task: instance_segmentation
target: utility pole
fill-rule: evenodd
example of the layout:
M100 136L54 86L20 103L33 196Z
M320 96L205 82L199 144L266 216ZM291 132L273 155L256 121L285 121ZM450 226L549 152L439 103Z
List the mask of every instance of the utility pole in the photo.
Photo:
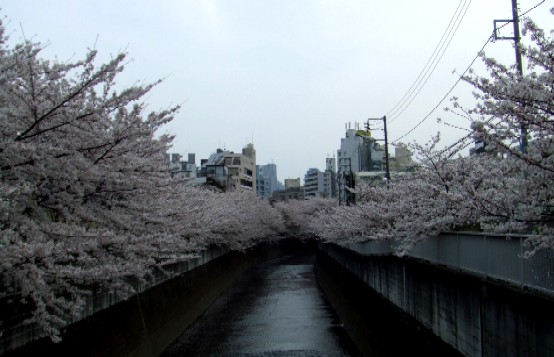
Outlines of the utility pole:
M521 35L520 37L519 18L517 4L517 0L512 0L512 20L494 20L494 29L495 39L507 40L513 40L515 44L515 48L516 62L518 72L521 78L523 76L523 66L522 57L520 49ZM497 26L498 23L502 23L502 26L512 21L514 35L511 37L498 36L498 32L499 28ZM520 147L520 151L525 152L527 151L528 142L527 135L527 129L524 123L521 123L520 130L521 134Z
M385 161L386 169L385 176L387 180L387 182L390 182L390 171L389 164L388 143L388 137L387 130L386 115L381 118L368 118L366 124L366 128L368 131L370 127L369 125L369 121L378 121L383 120L384 128L384 132L385 152Z
M390 177L389 158L388 148L388 144L387 125L386 116L387 115L383 116L384 128L385 149L386 163L386 171L387 185L389 181L390 183Z

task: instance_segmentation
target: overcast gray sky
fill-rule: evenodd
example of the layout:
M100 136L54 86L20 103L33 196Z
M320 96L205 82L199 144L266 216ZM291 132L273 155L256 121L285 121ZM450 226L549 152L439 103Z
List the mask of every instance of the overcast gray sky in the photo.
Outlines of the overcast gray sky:
M2 0L0 7L12 44L24 37L49 44L42 56L63 60L82 58L88 48L97 47L102 61L121 51L127 51L133 60L119 79L120 85L130 85L139 80L149 82L161 78L166 79L146 100L152 110L184 103L174 122L165 130L176 135L173 151L183 154L196 153L197 162L220 147L236 152L253 140L257 153L257 164L276 163L279 179L302 177L309 168L325 169L325 157L335 155L345 131L345 123L362 122L389 113L389 141L402 137L431 111L457 80L458 76L470 63L492 32L494 19L511 18L511 0L412 0L350 1L283 0L277 1L249 0L181 0L163 1L129 0L93 1L65 0ZM437 123L436 118L467 128L469 123L444 113L447 99L425 122L401 141L425 142L440 129L445 146L466 133ZM426 83L404 111L391 112L410 88L432 55L444 33L450 44ZM509 40L487 44L485 52L512 64L515 56ZM553 21L548 9L554 6L554 0L548 0L529 15L550 31ZM450 95L460 97L467 106L472 106L471 87L461 82ZM521 12L538 4L541 0L519 0ZM478 61L474 68L481 73L486 73ZM374 137L382 137L382 131L374 131ZM455 27L448 27L453 15Z

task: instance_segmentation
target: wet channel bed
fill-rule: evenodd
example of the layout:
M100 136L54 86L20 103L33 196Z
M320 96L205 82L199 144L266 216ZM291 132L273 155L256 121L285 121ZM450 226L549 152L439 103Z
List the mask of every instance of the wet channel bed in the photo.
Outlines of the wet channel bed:
M180 356L359 356L358 352L317 284L314 271L315 254L301 253L269 261L251 268L240 277L237 282L217 299L199 319L179 336L161 356L167 357Z

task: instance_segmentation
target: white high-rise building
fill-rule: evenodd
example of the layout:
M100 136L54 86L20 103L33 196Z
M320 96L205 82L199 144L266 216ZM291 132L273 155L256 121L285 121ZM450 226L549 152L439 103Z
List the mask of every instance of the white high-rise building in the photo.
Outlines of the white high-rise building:
M344 187L353 187L354 183L354 173L376 171L384 171L385 165L384 161L385 157L384 148L371 136L371 132L368 130L353 129L349 128L346 131L345 138L341 138L341 146L337 153L338 162L337 175L338 194L340 203L349 203L349 193Z
M305 175L304 180L304 193L305 197L332 197L333 192L332 177L332 172L328 171L322 172L315 168L310 168Z

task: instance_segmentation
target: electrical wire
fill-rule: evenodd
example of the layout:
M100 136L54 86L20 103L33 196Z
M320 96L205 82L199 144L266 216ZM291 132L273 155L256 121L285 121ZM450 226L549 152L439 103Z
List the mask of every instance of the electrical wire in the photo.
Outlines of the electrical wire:
M418 94L434 71L436 67L444 55L465 15L472 1L461 0L452 16L448 25L430 57L416 79L401 99L387 114L388 117L394 116L397 111L404 111Z
M428 119L431 115L442 103L451 93L457 85L462 79L464 75L468 72L482 52L487 45L487 44L491 42L494 37L493 33L487 40L470 63L444 96L440 100L434 108L421 120L411 129L406 133L398 138L392 141L392 143L395 143L408 135L420 126L424 121Z
M392 141L393 144L397 142L405 137L411 133L420 126L423 122L427 120L431 115L442 103L451 93L455 87L459 84L463 77L469 70L488 44L488 43L492 42L495 37L495 33L493 33L487 40L483 45L471 62L444 96L440 100L436 106L422 119L411 129L403 135ZM524 16L546 2L546 0L543 0L534 6L523 13L519 16ZM507 22L498 28L499 29L509 24Z
M438 59L434 65L433 69L432 70L427 77L418 90L412 98L400 112L396 114L396 116L390 121L391 123L397 119L410 105L417 96L421 91L438 65L440 61L444 55L453 38L455 33L460 25L469 7L469 4L468 7L466 7L465 11L460 21L457 25L456 29L454 33L450 38L446 46Z
M424 66L419 73L416 79L400 100L396 104L392 109L388 111L386 115L390 116L398 110L410 97L416 89L426 73L427 73L430 67L435 60L437 54L443 46L446 35L450 33L452 25L458 17L460 9L465 0L460 0L460 1L447 26L443 33L442 37L436 45L434 50Z
M542 0L541 2L537 4L533 7L529 9L520 15L518 16L524 16L535 9L541 5L546 2L546 0Z
M412 84L408 90L395 106L387 113L387 116L390 116L395 110L405 99L412 90L412 89L419 81L426 69L429 64L433 59L442 42L455 18L462 3L462 0L460 0L459 4L451 18L450 21L441 38L435 47L435 48L424 67L421 70L416 79Z
M439 152L435 155L434 154L433 159L438 157L455 147L457 145L461 145L457 148L458 149L451 152L450 153L447 157L447 159L449 159L459 152L464 149L472 143L470 142L463 143L465 141L473 136L473 131L471 131L471 132L465 135L449 146ZM495 118L494 116L485 121L489 125L496 117Z

